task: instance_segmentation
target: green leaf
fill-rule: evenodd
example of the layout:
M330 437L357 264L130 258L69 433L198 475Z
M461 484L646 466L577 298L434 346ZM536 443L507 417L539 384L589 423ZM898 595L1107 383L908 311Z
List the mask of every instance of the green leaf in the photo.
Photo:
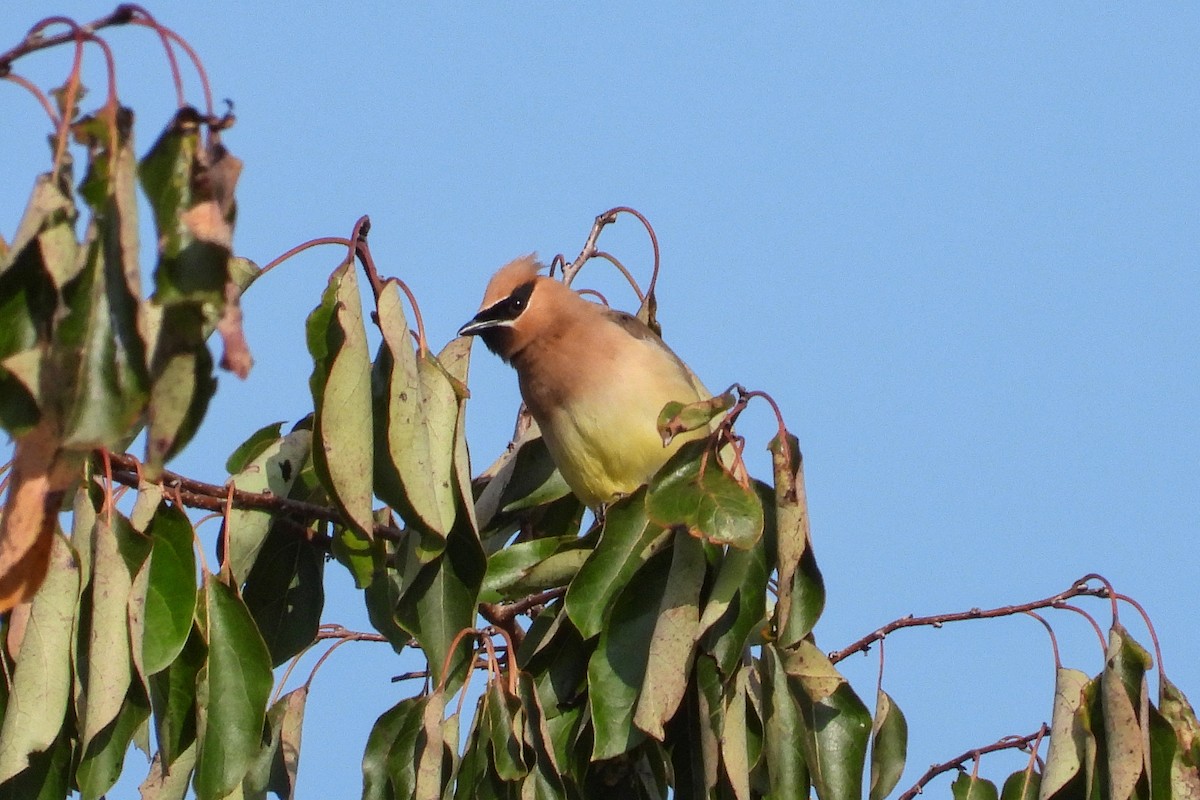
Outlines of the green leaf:
M560 545L556 552L527 569L512 583L505 588L503 595L506 599L516 599L549 589L566 586L572 581L586 561L591 551L587 544L587 540L564 536L565 542Z
M531 675L535 681L540 702L548 711L549 719L553 720L579 707L586 680L588 660L592 649L573 625L564 611L562 601L557 601L547 606L535 619L517 653L517 663L523 673Z
M411 584L406 587L396 606L395 619L416 638L429 661L432 680L445 686L447 691L452 691L457 681L449 676L458 676L466 664L470 648L460 644L448 674L444 673L451 644L460 631L474 626L478 595L486 568L486 561L474 532L459 524L447 537L445 551L430 563L420 568Z
M687 687L695 644L699 633L699 594L707 570L703 544L678 528L673 537L671 566L650 641L646 669L633 719L635 725L656 740L663 741L665 724L676 711Z
M0 733L0 784L28 767L30 754L45 750L57 740L63 725L72 686L70 657L72 636L78 608L80 587L79 570L74 553L62 537L55 534L52 546L50 567L46 580L34 598Z
M525 761L521 738L525 721L520 700L506 691L501 680L492 680L485 691L480 709L488 732L490 748L497 775L504 781L512 782L520 779L529 773L530 765Z
M796 437L789 433L782 442L778 436L770 442L774 477L774 496L776 531L776 563L779 589L776 607L775 630L782 646L789 647L809 634L823 610L825 598L824 585L812 551L801 451Z
M482 587L482 591L503 593L505 589L515 585L528 576L532 569L566 546L575 545L578 541L577 536L540 538L509 545L488 558L486 575Z
M197 693L199 677L207 658L207 647L197 625L193 626L183 648L175 659L164 669L151 676L150 681L152 706L155 730L161 764L171 771L176 772L176 760L191 750L194 761L197 738Z
M70 793L71 766L73 753L69 730L64 729L56 741L46 750L30 754L28 767L17 775L0 785L0 800L60 800Z
M888 694L880 688L877 692L877 701L871 736L870 800L883 800L895 787L903 774L907 751L908 727L903 713Z
M96 520L96 530L93 536L92 577L89 588L91 613L88 622L87 669L81 672L83 702L80 710L81 746L86 754L90 752L93 737L112 723L127 701L132 674L131 642L128 609L134 577L150 552L151 542L133 529L126 517L118 511L100 513ZM102 794L106 787L95 794Z
M769 503L764 505L764 536L750 549L726 547L719 561L717 575L707 600L700 624L708 630L701 641L702 648L716 658L719 670L724 675L732 674L752 637L764 627L769 576L771 569L769 560L774 551L774 509ZM761 496L768 488L756 480L755 485Z
M208 663L201 677L202 692L201 707L205 709L200 734L200 747L194 784L199 800L224 797L243 780L261 740L267 700L272 684L270 656L247 608L230 588L210 577L205 582L204 597L208 631Z
M203 418L209 402L216 389L212 358L205 343L204 318L201 310L191 305L178 304L164 308L151 306L146 312L149 317L157 319L158 334L153 346L150 360L151 380L145 466L148 477L155 478L163 464L179 452L194 434Z
M997 788L993 782L967 773L961 772L953 782L951 788L954 800L999 800Z
M345 526L335 526L331 542L331 551L336 560L347 568L355 582L356 589L365 589L370 586L375 572L383 569L382 559L385 555L383 545L367 538L353 529Z
M612 758L626 752L644 739L644 734L633 726L634 712L646 673L651 638L667 586L672 559L670 550L664 550L651 557L617 598L607 625L600 634L598 645L589 661L587 674L588 696L594 729L593 760Z
M116 110L119 146L115 154L110 151L108 124L100 118L86 118L74 125L76 133L89 148L89 168L79 191L91 207L92 217L84 242L84 265L82 273L63 290L68 312L56 329L55 342L58 357L54 379L64 403L64 443L79 450L97 447L122 448L132 438L134 426L146 405L149 383L145 344L138 326L141 299L135 168L131 137L132 115L127 109Z
M378 718L369 735L363 758L363 800L389 800L411 797L415 789L415 753L416 741L421 729L426 695L404 699Z
M147 720L150 714L150 705L141 683L132 683L126 703L120 709L116 718L92 739L76 771L82 800L101 799L114 786L121 773L130 744L139 726Z
M271 530L247 578L243 593L243 599L267 645L274 667L283 663L315 641L324 603L323 573L324 551L281 520Z
M143 667L148 675L166 668L181 652L190 634L197 598L195 558L193 547L194 530L186 514L177 506L161 502L146 531L153 541L149 558L144 618L144 635L141 642Z
M1085 744L1083 731L1077 728L1075 720L1083 702L1083 692L1089 681L1088 675L1080 671L1060 667L1056 673L1054 701L1051 720L1050 740L1041 782L1040 795L1044 798L1053 797L1079 777L1083 761Z
M791 691L780 658L774 645L763 646L760 664L762 675L764 719L765 727L764 738L767 772L771 786L780 798L808 797L810 788L808 771L803 749L796 744L804 729L799 707Z
M320 305L310 314L307 323L308 348L314 360L310 383L315 406L312 447L315 464L322 483L346 518L362 535L372 535L373 448L370 366L359 291L353 261L348 261L333 271Z
M1149 718L1149 729L1148 752L1149 796L1150 800L1171 800L1175 797L1189 797L1188 793L1184 786L1174 787L1173 774L1173 767L1182 761L1179 743L1174 730L1169 721L1151 704L1148 708Z
M404 313L399 284L395 281L387 281L377 301L379 325L384 338L371 373L372 398L375 420L375 489L380 498L397 510L407 523L444 537L454 524L457 504L453 473L454 434L458 413L456 392L443 370L430 355L416 353Z
M845 679L810 639L804 639L795 648L780 650L785 670L798 690L797 697L804 722L805 745L811 778L818 795L823 800L841 800L845 798L861 798L863 770L871 724L870 713Z
M1005 781L1001 791L1001 800L1038 800L1041 781L1041 774L1030 768L1013 772Z
M226 462L226 471L232 475L242 472L260 455L269 447L281 438L282 421L263 426L254 432L231 453Z
M647 513L652 522L667 528L682 524L695 536L716 544L727 544L748 549L762 536L764 522L762 506L757 495L749 485L743 485L724 469L709 440L698 440L684 445L651 480L646 499Z
M480 477L487 477L487 483L474 504L481 528L486 530L502 527L516 516L516 512L546 504L570 495L570 490L556 467L536 424L531 422L528 428L513 442L502 456Z
M666 529L650 521L646 512L643 487L633 495L613 505L607 511L599 543L569 586L566 597L566 609L573 622L586 639L600 633L620 592L624 589L634 574L647 561L651 544L665 537Z

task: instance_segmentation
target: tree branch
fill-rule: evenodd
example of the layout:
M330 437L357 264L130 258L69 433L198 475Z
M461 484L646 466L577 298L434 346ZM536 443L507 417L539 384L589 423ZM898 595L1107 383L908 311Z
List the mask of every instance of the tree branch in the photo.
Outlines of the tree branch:
M869 650L872 644L883 639L889 634L899 629L922 626L942 627L943 623L1008 616L1038 609L1057 607L1070 598L1081 596L1110 597L1108 588L1094 588L1087 585L1087 578L1079 579L1068 589L1055 595L1028 603L1005 606L986 610L977 608L966 611L918 617L911 615L892 621L844 648L830 653L827 657L835 664L852 654Z
M897 800L911 800L922 792L923 787L940 774L961 767L968 761L973 759L977 760L982 754L1009 749L1017 749L1026 750L1030 744L1041 739L1049 733L1049 728L1044 722L1038 730L1025 736L1008 736L984 747L966 751L954 759L938 764L932 765L913 786L901 795Z
M345 525L344 517L337 508L277 496L270 493L257 493L234 489L232 495L234 508L263 510L274 514L289 515L308 520L319 520ZM159 482L165 487L178 490L181 500L190 507L219 512L224 512L227 506L228 488L191 479L165 469ZM140 464L136 458L128 454L111 453L110 458L113 466L112 477L114 481L135 488L139 485ZM378 537L399 541L406 533L392 526L376 524L373 533Z
M127 24L134 20L137 11L136 7L127 4L117 5L113 12L90 23L50 36L43 36L40 31L46 22L37 23L21 42L9 50L0 54L0 76L7 74L13 62L21 57L40 50L76 41L80 33L89 34L106 27Z

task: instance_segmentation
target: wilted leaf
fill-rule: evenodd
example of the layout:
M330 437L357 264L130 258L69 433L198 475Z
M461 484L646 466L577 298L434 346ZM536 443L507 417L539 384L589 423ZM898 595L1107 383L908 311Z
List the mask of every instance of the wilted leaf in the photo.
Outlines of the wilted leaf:
M150 714L150 705L140 681L130 685L130 692L115 719L92 739L76 770L76 777L83 800L101 799L115 785L124 764L127 752L139 726L147 720Z
M724 394L687 404L676 401L669 401L659 414L657 422L658 431L662 437L664 446L668 446L675 437L682 433L699 430L708 427L716 417L733 406L735 401L732 391Z
M66 491L76 479L81 460L80 456L61 451L59 435L55 420L47 413L32 430L16 440L4 511L0 519L0 613L33 596L45 577L50 560L57 513Z
M778 639L782 646L788 647L799 641L811 631L823 609L825 597L823 581L812 553L802 456L797 438L789 433L782 442L778 436L770 442L774 476L774 497L776 517L776 560L779 587L775 624Z
M647 666L633 719L636 726L658 741L664 740L664 726L674 713L683 697L690 676L693 651L699 632L699 597L706 570L703 544L679 528L673 537L672 560L665 589L649 643Z
M194 741L191 746L179 756L169 769L163 764L162 753L156 753L146 778L139 787L140 800L184 800L188 789L196 756L196 746Z
M1143 774L1145 761L1145 743L1141 724L1146 714L1138 714L1144 704L1147 691L1145 673L1152 663L1147 652L1131 639L1120 624L1115 622L1110 632L1105 671L1101 675L1101 691L1110 797L1123 799L1130 797Z
M133 529L126 517L118 512L102 511L96 518L96 530L93 536L92 577L89 587L91 613L88 621L87 670L82 672L83 703L80 709L81 746L90 753L92 739L112 722L126 703L132 675L131 639L127 612L134 577L150 552L151 542Z
M1089 680L1086 674L1078 670L1059 668L1056 674L1054 701L1051 722L1050 741L1040 789L1040 797L1044 799L1053 796L1071 782L1080 773L1085 744L1075 724L1076 715L1083 701L1083 691Z
M411 797L415 791L416 778L415 773L416 742L421 730L427 696L422 695L404 699L379 717L369 735L363 757L363 800L388 800Z
M445 695L441 690L435 690L429 694L423 710L421 735L417 738L416 767L416 776L414 796L415 800L435 800L441 796L447 764L445 721L443 717L445 708Z
M30 754L28 767L17 775L0 785L0 800L60 800L69 795L73 750L68 729L64 729L58 738L47 750Z
M51 561L53 566L48 579L34 600L0 733L0 784L28 767L30 754L45 750L58 738L63 725L72 686L70 657L71 639L78 607L80 587L78 564L70 547L60 536L52 535Z
M290 800L294 797L301 738L301 730L308 692L308 688L302 685L276 701L267 713L266 724L269 736L258 753L243 784L243 791L247 800L265 800L269 791L282 800Z
M360 533L369 537L372 532L373 456L370 366L359 291L353 261L347 261L333 271L320 305L309 316L307 322L308 347L314 361L310 384L315 406L312 444L314 461L323 484L348 520Z
M378 299L378 314L383 340L371 374L372 399L375 418L375 442L376 492L408 522L444 537L455 522L456 508L453 468L454 433L457 417L457 395L442 369L431 356L415 352L404 313L398 282L388 281Z

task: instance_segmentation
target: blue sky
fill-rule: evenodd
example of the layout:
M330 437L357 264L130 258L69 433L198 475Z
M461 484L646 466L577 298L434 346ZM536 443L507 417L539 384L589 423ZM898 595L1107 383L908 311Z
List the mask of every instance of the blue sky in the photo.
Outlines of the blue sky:
M1200 296L1200 7L1193 4L756 4L749 9L628 3L421 6L298 2L276 11L264 4L215 2L150 8L197 47L219 98L232 98L239 121L225 141L244 161L236 251L261 263L313 236L347 235L360 213L372 216L371 244L382 271L402 277L418 295L431 340L440 346L475 310L490 271L523 252L576 255L597 212L621 204L648 215L663 247L659 310L666 339L714 390L736 381L774 395L804 450L816 552L830 595L816 635L822 648L833 651L895 617L1007 604L1049 595L1096 571L1145 605L1159 629L1168 675L1200 701L1200 642L1195 628L1200 520L1200 346L1195 309ZM888 640L885 684L910 723L909 786L930 763L1035 727L1051 712L1053 664L1045 633L1030 619L1011 619L900 633ZM311 407L303 326L341 252L308 253L265 277L245 298L248 338L258 363L246 383L226 375L197 441L172 466L188 475L220 482L226 454L259 425L302 417ZM319 673L306 720L299 795L312 798L356 791L366 731L403 692L387 678L415 666L379 645L344 646ZM35 173L46 165L44 115L19 88L0 83L5 123L0 129L0 233L11 236ZM136 135L144 152L174 109L170 83L157 41L145 30L112 31L122 97L140 111ZM473 365L468 439L480 467L506 442L518 398L513 374L480 348ZM1079 617L1052 614L1067 664L1095 674L1103 664L1093 636ZM605 235L604 245L645 277L651 252L637 225L627 220ZM360 600L335 566L330 569L327 620L365 628ZM0 47L7 49L48 6L16 0L0 24ZM70 67L65 49L20 61L17 70L50 86ZM765 407L742 417L759 475L773 424ZM875 652L842 665L869 703L877 666ZM619 304L633 300L599 263L582 274ZM88 21L113 6L77 0L52 9ZM1001 781L1025 756L989 756L982 771ZM93 101L103 95L98 52L87 52ZM1146 645L1142 626L1130 609L1121 618ZM1106 604L1086 605L1107 625Z

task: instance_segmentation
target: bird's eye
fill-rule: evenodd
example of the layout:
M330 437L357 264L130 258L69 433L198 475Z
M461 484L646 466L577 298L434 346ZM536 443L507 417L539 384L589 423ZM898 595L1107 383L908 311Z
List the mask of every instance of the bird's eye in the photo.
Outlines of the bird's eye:
M527 303L526 298L515 296L509 299L509 308L514 314L518 313L524 309Z

